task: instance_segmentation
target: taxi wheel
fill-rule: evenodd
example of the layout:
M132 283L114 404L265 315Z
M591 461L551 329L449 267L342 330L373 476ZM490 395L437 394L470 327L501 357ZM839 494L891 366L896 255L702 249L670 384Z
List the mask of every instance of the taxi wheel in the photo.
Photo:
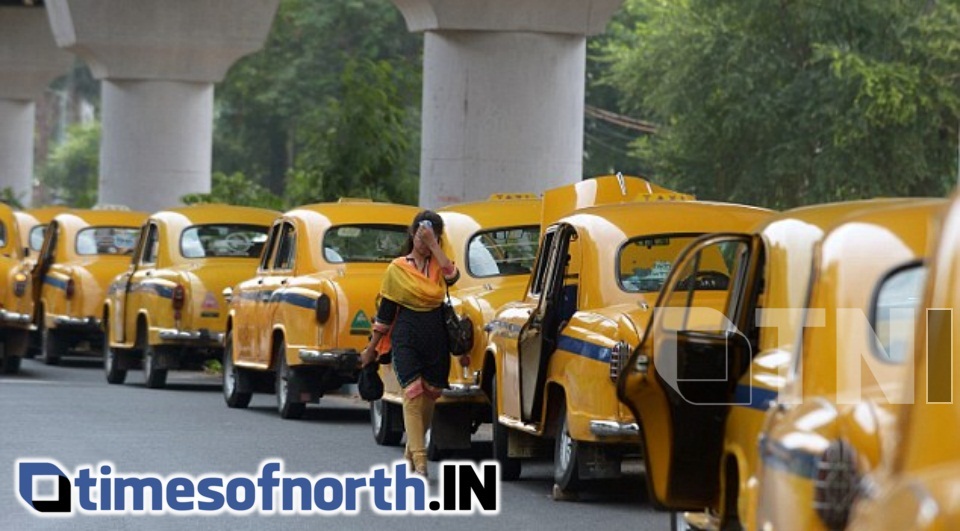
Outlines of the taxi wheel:
M370 402L370 410L371 424L375 441L378 445L385 446L398 446L404 433L402 429L398 430L392 427L398 423L397 419L402 417L402 408L395 404L380 399L375 401Z
M15 374L19 372L22 358L11 353L6 345L4 345L2 364L0 364L0 373L7 374Z
M493 384L491 388L492 435L493 458L500 463L501 477L503 481L514 481L520 478L522 465L520 459L508 457L508 445L509 437L508 428L499 423L497 407L497 396L498 392L496 382L496 375L492 374L492 380Z
M296 402L291 399L289 385L290 380L296 377L294 372L288 367L285 355L285 343L281 342L278 348L278 367L276 371L276 391L278 411L282 419L298 419L302 417L305 411L306 404L302 402Z
M3 342L3 355L2 364L0 364L0 371L4 374L16 374L19 370L22 358L26 353L29 340L29 333L25 330L6 330L7 336Z
M427 430L425 435L428 461L435 462L443 461L452 457L453 453L450 449L442 449L438 446L435 443L432 436L432 428Z
M146 388L157 389L165 387L168 373L167 369L163 369L159 368L159 353L157 347L147 344L144 350L143 369Z
M565 404L560 407L559 416L561 423L555 439L554 474L555 484L563 491L576 491L580 483L578 471L579 443L570 436Z
M222 389L227 406L231 408L246 408L249 404L253 394L249 392L240 393L242 379L249 377L235 366L233 358L232 331L226 335L222 367L223 381Z
M109 342L105 339L103 349L105 377L108 383L113 384L124 384L127 374L127 370L119 368L119 352L109 346Z
M42 330L41 341L41 355L40 360L47 365L59 365L62 357L68 352L68 346L59 333L44 326Z

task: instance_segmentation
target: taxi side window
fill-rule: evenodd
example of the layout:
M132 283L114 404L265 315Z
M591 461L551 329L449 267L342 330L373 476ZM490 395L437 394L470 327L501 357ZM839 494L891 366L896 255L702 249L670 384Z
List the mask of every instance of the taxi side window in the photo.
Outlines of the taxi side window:
M551 250L556 233L556 229L551 229L545 234L536 263L536 268L531 286L530 293L534 295L538 295L543 292L544 283L546 278L547 266L550 261Z
M159 249L159 234L158 227L152 223L147 230L147 234L143 242L143 247L140 260L141 265L156 265Z
M271 228L268 239L263 250L259 267L260 271L268 270L272 264L276 249L276 244L283 225L278 223Z
M276 259L274 263L274 270L287 271L294 269L295 255L295 243L296 235L293 225L285 222L283 226L276 252Z
M740 301L739 296L750 254L750 247L742 241L720 241L700 248L680 264L673 277L676 281L666 294L663 306L680 310L663 312L662 327L668 330L676 330L721 332L729 329Z

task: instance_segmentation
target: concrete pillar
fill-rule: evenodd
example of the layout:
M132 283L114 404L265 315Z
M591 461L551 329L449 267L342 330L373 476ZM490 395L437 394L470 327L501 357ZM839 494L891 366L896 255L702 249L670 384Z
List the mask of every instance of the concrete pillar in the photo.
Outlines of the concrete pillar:
M178 205L183 194L209 192L212 154L213 84L222 80L230 66L240 58L263 47L280 0L56 0L46 0L51 23L58 45L74 52L88 63L94 76L102 80L102 134L100 154L99 203L122 204L148 213Z
M402 13L411 32L425 32L422 122L420 205L432 209L456 202L483 199L495 192L536 192L582 180L582 169L586 36L601 32L623 0L392 0Z
M14 194L26 207L32 202L32 187L34 166L35 100L56 76L67 71L73 60L71 55L56 47L44 9L32 7L0 7L0 189L10 187Z

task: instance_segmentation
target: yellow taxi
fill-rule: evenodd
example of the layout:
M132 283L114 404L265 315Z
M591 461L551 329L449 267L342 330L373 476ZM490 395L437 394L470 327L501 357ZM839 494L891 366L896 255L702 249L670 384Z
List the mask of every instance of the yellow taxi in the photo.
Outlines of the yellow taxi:
M18 224L12 208L0 202L0 348L2 348L0 363L0 372L7 374L18 373L21 360L26 355L31 325L30 313L22 313L20 300L24 294L27 279L19 271L19 263L23 256L23 248L21 244Z
M933 223L944 207L944 200L929 200L866 211L849 218L828 233L816 248L814 263L816 274L807 303L808 324L818 324L804 330L801 347L792 360L780 403L768 411L760 437L761 467L757 524L762 528L835 529L845 527L860 475L878 466L883 445L890 440L895 404L899 402L907 369L908 347L912 344L915 311L920 301L925 271L923 264Z
M901 200L874 200L803 207L778 214L748 232L708 235L693 243L679 258L657 303L656 318L650 322L644 341L631 355L618 386L618 396L640 420L643 429L647 484L653 503L660 508L707 512L673 515L679 528L689 524L699 528L755 528L761 469L758 441L767 411L782 393L803 334L809 293L819 273L813 267L817 244L836 226L855 214L908 204ZM735 274L722 290L704 289L684 280L702 273L704 258L722 253Z
M915 339L912 343L912 362L906 357L912 368L903 380L905 403L897 408L893 435L883 441L881 465L860 480L861 491L848 528L854 530L871 530L882 529L944 531L960 528L960 451L960 400L955 392L960 378L960 337L958 324L960 300L960 200L955 196L938 231L938 243L931 254L922 301L918 308Z
M123 383L129 368L142 367L147 388L159 388L165 385L168 370L184 368L198 369L208 359L221 359L227 310L222 291L248 277L255 271L271 225L281 213L264 209L213 204L205 204L158 212L150 216L141 229L141 236L127 271L115 278L108 291L103 310L103 327L107 333L104 354L104 364L107 382L115 384Z
M103 346L104 336L101 322L103 305L111 281L128 267L138 239L140 227L148 215L140 212L113 210L72 210L55 216L46 229L43 243L31 276L35 323L40 332L41 342L40 359L48 364L57 364L70 349L84 347L99 354Z
M487 200L450 206L437 211L444 221L443 247L446 254L459 268L462 276L451 289L451 302L458 314L472 324L474 341L468 368L452 362L449 378L450 386L439 400L428 435L428 458L436 460L455 450L470 449L471 435L481 423L490 421L489 402L480 385L485 344L482 340L484 328L501 305L522 297L536 253L539 238L541 201L531 194L496 194ZM371 419L374 437L379 445L398 445L403 433L401 388L390 364L381 366L381 376L386 387L383 400L371 402Z
M505 480L519 477L521 459L546 455L553 449L555 487L561 494L575 492L581 480L618 476L623 455L637 452L641 432L632 414L616 400L616 383L629 353L640 341L658 292L678 253L699 235L717 230L745 230L769 216L769 211L753 207L692 201L680 194L651 193L630 194L630 202L578 209L550 224L543 233L534 270L522 299L501 307L489 328L489 365L484 364L484 378L489 376L495 409L493 428L493 452ZM717 253L712 262L713 276L695 279L699 282L723 284L725 276L718 271L726 269L723 257ZM549 190L544 198L544 205L552 203Z
M307 403L318 401L324 393L356 381L359 371L359 353L368 342L382 278L388 264L401 253L408 237L408 227L419 210L415 207L359 200L342 200L337 203L326 203L303 206L286 213L272 225L259 265L252 272L254 276L225 291L229 302L223 363L223 393L228 407L243 408L248 405L253 392L275 392L280 416L284 418L301 418Z

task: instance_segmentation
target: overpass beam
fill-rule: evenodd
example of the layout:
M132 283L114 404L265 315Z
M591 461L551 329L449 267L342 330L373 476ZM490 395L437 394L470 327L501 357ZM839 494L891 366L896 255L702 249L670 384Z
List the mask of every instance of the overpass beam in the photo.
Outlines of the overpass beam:
M582 172L586 37L602 31L623 0L391 0L402 13L411 32L425 32L424 51L420 204L430 209L457 202L482 199L495 192L536 192L581 180Z
M222 80L230 66L240 58L261 49L267 37L280 0L108 0L46 0L50 20L57 43L86 61L95 77L102 80L102 134L100 156L99 203L121 204L149 212L177 206L184 194L209 192L211 174L214 83Z
M10 188L17 199L25 206L31 205L34 164L35 100L55 77L67 71L73 61L72 56L56 47L44 9L21 7L0 7L0 189Z

